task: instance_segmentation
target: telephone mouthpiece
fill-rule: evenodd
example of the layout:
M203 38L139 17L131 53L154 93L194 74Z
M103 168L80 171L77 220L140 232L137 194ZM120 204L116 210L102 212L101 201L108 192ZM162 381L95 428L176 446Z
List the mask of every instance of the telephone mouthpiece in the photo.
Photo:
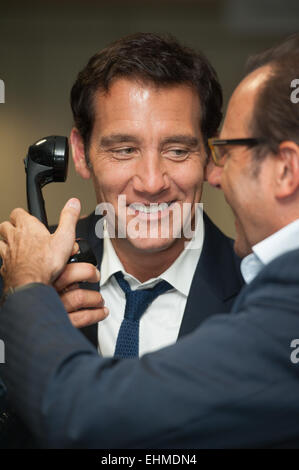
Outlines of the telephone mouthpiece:
M53 172L52 177L54 182L64 182L66 179L68 167L68 156L69 152L68 145L68 138L61 136L49 136L39 140L30 146L28 150L28 158L29 158L36 163L52 168Z

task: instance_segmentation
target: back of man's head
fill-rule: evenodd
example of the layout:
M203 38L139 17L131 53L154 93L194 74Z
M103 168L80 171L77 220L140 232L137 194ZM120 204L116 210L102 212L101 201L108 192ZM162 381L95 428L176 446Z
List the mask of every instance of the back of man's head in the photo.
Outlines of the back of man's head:
M89 62L79 74L71 92L71 103L75 124L81 135L86 149L88 148L94 120L93 103L93 98L96 91L100 90L107 94L113 81L122 78L150 83L158 87L169 87L179 85L188 85L195 89L199 95L201 107L201 130L205 141L216 133L222 118L222 91L215 71L204 55L180 44L176 39L169 35L165 36L151 33L136 33L113 43L90 58Z
M292 141L299 145L299 34L298 33L289 37L282 43L275 47L249 58L246 68L247 75L263 66L270 66L271 70L267 78L262 84L258 93L250 126L251 135L256 138L264 139L265 144L257 148L256 155L256 159L261 159L269 152L276 154L280 143L287 140Z
M259 53L256 54L249 57L245 66L245 71L246 75L258 68L280 59L291 54L299 54L299 33L294 33L279 44Z

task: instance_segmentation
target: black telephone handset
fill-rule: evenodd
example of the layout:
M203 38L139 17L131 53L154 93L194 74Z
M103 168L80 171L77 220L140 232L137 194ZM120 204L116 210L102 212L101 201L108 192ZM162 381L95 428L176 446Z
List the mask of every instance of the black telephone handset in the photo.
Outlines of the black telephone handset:
M47 184L53 182L65 182L67 175L69 151L67 138L60 136L50 136L41 139L30 146L25 160L27 200L29 212L40 220L48 229L48 224L42 192L42 188ZM76 239L79 246L79 252L71 257L68 262L85 262L97 265L96 259L87 242L82 239Z

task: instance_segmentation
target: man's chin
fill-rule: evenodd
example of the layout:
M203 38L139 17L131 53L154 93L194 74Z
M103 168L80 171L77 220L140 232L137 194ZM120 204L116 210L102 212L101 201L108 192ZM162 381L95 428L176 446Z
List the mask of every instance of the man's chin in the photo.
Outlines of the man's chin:
M178 242L178 239L172 238L174 239L163 239L141 238L131 239L129 238L128 240L131 246L136 250L140 251L140 254L145 253L157 253L162 252L168 249L173 245Z
M235 241L234 242L234 250L238 257L239 256L240 258L244 258L252 252L251 248L247 246L247 244L243 241L241 240L237 237Z

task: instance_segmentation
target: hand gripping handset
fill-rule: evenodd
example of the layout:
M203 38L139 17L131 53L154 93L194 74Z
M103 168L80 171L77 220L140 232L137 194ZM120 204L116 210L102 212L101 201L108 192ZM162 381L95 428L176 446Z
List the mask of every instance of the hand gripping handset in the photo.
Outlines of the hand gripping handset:
M24 161L27 175L27 195L28 209L30 213L38 218L48 229L48 225L44 202L41 189L47 184L51 182L63 182L66 180L68 164L68 142L66 137L56 136L51 136L41 139L29 147L28 154ZM25 445L35 446L35 443L30 441L29 433L24 429L22 424L12 409L11 410L5 401L0 401L0 448L14 448ZM81 239L76 241L79 243L80 252L70 258L69 262L87 262L96 265L96 259L85 240Z
M26 157L24 161L26 173L26 184L28 209L30 213L36 217L48 228L48 224L44 201L42 193L42 188L47 184L53 182L65 182L67 175L69 151L67 138L62 136L49 136L39 140L30 146ZM74 262L85 262L90 263L96 266L97 262L93 253L90 249L87 242L82 239L76 239L79 246L79 252L69 259L69 263Z

